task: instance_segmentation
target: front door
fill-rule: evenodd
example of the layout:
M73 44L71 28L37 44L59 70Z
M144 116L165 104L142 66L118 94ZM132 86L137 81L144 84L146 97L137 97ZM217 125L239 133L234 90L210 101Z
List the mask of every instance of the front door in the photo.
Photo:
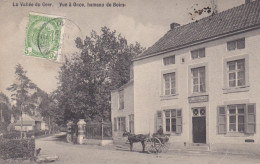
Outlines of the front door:
M192 125L193 129L193 142L196 143L206 143L206 123L205 108L195 108L197 109L193 109Z

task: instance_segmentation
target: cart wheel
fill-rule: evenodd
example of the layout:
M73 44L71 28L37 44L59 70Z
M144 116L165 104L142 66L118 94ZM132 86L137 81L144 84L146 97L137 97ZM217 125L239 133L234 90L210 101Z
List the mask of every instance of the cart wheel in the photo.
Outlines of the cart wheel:
M170 145L170 143L165 143L161 145L161 151L162 153L166 153L169 149Z
M155 137L156 138L148 138L145 142L146 149L148 153L156 153L160 152L161 143L159 139Z

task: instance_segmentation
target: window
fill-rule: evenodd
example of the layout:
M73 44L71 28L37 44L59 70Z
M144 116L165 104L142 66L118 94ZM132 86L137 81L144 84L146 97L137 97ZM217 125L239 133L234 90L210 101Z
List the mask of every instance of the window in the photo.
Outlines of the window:
M175 64L175 55L174 55L172 56L171 56L163 58L164 65L168 65Z
M245 84L245 59L241 59L239 60L238 60L227 62L228 68L228 75L229 83L229 87L235 87L244 86Z
M164 79L164 95L171 95L176 94L176 90L175 85L176 87L175 80L175 72L171 72L173 73L168 73L163 75Z
M191 51L191 58L194 59L204 58L205 56L205 48L200 48L202 49L199 49Z
M227 130L228 132L241 133L254 134L256 130L256 105L254 104L229 104L231 105L223 106L219 106L218 109L218 133L221 134L226 134Z
M228 51L232 51L238 49L244 49L245 47L245 38L241 38L243 39L240 39L232 41L227 42L227 47Z
M192 75L192 87L193 89L192 88L193 93L199 93L197 92L201 93L206 91L205 76L205 67L198 67L200 68L195 68L191 69Z
M119 91L119 109L124 109L124 90L120 90L122 91Z
M165 113L165 130L166 132L170 132L181 133L182 129L182 114L181 110L172 109L170 110L166 110Z
M125 117L117 117L119 118L114 118L114 131L125 131L126 128L125 123Z
M242 132L242 133L244 132L245 118L245 106L244 104L242 105L228 105L228 115L229 131L232 132Z

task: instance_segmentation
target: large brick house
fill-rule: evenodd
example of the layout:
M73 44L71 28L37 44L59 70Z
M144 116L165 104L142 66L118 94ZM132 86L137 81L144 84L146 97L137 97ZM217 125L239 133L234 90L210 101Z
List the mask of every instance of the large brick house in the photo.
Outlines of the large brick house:
M207 147L212 150L252 151L260 153L260 76L260 1L257 0L228 10L209 16L195 22L180 26L175 23L171 24L171 29L151 47L134 59L133 64L134 77L133 96L134 133L139 134L153 133L157 131L159 126L163 126L163 132L171 134L170 139L171 145L176 148L198 145L202 145ZM117 102L112 97L112 104ZM118 112L112 109L112 113L119 113Z

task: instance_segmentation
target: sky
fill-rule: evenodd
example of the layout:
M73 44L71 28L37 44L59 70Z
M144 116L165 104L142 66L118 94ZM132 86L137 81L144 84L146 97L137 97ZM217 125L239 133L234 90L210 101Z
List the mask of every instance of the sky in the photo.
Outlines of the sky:
M151 46L170 29L170 24L174 22L178 23L182 25L192 22L190 14L196 9L200 9L204 7L211 6L213 0L116 0L112 1L106 0L78 0L74 2L84 3L86 7L60 7L60 2L73 2L69 0L18 0L11 1L5 0L0 0L0 18L1 22L0 33L0 91L10 96L10 92L5 89L15 82L15 77L14 73L16 64L20 63L27 72L28 77L42 89L49 93L56 89L58 81L57 79L58 73L61 63L54 62L46 59L24 56L26 29L28 22L28 16L30 12L41 13L50 15L54 15L66 18L65 26L69 27L62 33L67 40L62 47L63 53L72 54L77 50L74 44L74 38L77 36L84 38L89 35L92 30L99 32L101 27L105 26L120 33L131 43L139 42L142 46L147 48ZM222 11L242 4L245 0L214 0L218 11ZM123 7L87 7L87 3L103 3L105 4L114 2L126 5ZM42 5L39 7L21 7L19 2L30 2L34 4L38 2ZM52 7L46 7L42 6L43 2L48 3L52 3ZM208 15L195 16L195 20ZM17 1L18 6L15 5Z

